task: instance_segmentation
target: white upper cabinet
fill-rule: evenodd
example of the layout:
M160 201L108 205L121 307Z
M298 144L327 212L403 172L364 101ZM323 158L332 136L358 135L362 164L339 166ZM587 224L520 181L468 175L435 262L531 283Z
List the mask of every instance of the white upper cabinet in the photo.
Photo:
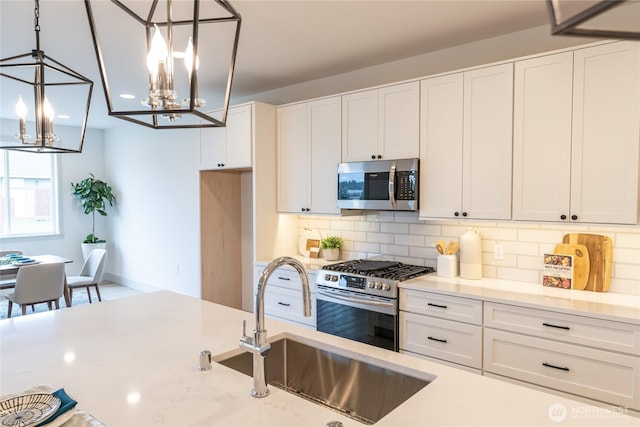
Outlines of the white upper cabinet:
M337 166L340 161L341 133L341 97L335 97L277 108L277 208L279 212L321 214L338 214L337 201Z
M446 76L423 80L421 96L421 183L420 218L442 217L449 218L462 217L478 219L511 219L512 121L513 83L513 64L509 63Z
M571 127L573 80L573 52L567 52L516 62L515 67L514 100L514 121L513 219L522 220L560 221L570 219Z
M638 202L640 126L640 44L634 41L610 44L577 50L574 54L574 91L572 136L571 209L577 220L583 222L595 222L637 224L638 218Z
M247 104L229 108L227 118L226 127L220 128L200 128L200 170L252 168L252 104Z
M628 42L603 45L517 62L515 76L514 121L514 164L513 219L524 220L636 224L638 219L638 165L640 136L640 86L639 47L637 43Z
M435 218L454 217L456 212L460 215L462 211L462 166L463 122L463 73L457 73L428 79L421 81L421 127L420 150L420 197L419 201L420 217Z
M377 89L354 93L342 96L342 161L363 161L377 159L417 158L419 151L419 88L419 82L416 81Z

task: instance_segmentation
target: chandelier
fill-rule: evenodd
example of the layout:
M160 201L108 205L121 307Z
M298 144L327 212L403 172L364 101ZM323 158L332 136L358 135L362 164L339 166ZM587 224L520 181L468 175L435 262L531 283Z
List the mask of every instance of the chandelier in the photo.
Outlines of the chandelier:
M226 0L84 0L101 77L109 115L141 125L157 129L215 127L225 126L230 97L240 29L241 17Z
M586 1L564 0L547 0L548 11L551 23L551 31L553 35L563 35L596 37L620 39L640 40L640 0L590 0Z
M82 151L92 90L93 82L45 54L40 45L40 7L39 0L35 0L34 15L34 25L36 44L35 49L25 54L0 59L0 72L3 110L9 110L9 105L13 105L13 112L3 111L3 118L12 117L16 120L15 135L0 137L0 148L10 150L44 153L78 153ZM53 124L57 117L63 120L72 119L74 123L82 123L78 126L64 125L57 128Z

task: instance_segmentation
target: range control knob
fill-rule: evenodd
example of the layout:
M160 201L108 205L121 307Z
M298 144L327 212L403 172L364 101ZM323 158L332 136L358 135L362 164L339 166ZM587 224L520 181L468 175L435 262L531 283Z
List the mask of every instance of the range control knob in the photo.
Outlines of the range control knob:
M373 281L368 281L367 284L367 288L371 288L370 289L374 288L374 286L375 286Z
M378 290L382 289L382 284L380 282L376 282L375 285L375 289L379 289Z
M382 284L382 290L385 291L389 291L390 289L390 285L386 283Z

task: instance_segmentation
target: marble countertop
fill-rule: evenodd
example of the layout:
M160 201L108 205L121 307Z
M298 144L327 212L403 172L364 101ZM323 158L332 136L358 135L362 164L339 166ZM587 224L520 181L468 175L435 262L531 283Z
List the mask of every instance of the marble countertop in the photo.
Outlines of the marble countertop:
M29 315L0 321L0 393L4 396L47 383L55 388L63 387L79 403L78 407L108 426L312 426L323 427L329 421L338 420L351 427L363 424L272 387L270 396L259 400L251 396L252 378L215 363L210 371L198 371L198 357L201 350L210 350L214 356L238 353L243 319L253 326L253 314L166 291L159 291L116 300ZM287 337L299 337L336 352L385 367L416 370L434 376L435 380L377 423L377 427L428 426L556 426L560 417L564 426L640 426L640 419L613 411L604 411L586 404L398 353L388 351L267 318L266 326L271 340Z
M510 304L515 304L534 308L551 310L571 314L581 314L596 318L608 320L621 321L640 325L640 296L605 292L596 292L545 287L540 284L488 278L476 280L469 280L458 277L452 278L442 278L433 273L400 283L400 288L428 291L449 295L467 297L486 301Z

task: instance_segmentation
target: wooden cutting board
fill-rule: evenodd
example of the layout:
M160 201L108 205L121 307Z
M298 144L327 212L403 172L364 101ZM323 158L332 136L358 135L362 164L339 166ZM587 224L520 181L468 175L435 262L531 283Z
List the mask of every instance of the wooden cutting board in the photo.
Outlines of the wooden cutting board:
M563 243L570 244L580 244L586 246L589 255L590 265L589 278L585 290L600 292L604 292L608 291L610 282L612 257L612 242L610 238L606 236L582 233L570 233L563 236Z
M573 256L573 272L572 289L584 290L587 286L590 270L590 259L588 250L585 245L579 244L561 243L563 244L557 244L554 249L554 254L571 255Z

